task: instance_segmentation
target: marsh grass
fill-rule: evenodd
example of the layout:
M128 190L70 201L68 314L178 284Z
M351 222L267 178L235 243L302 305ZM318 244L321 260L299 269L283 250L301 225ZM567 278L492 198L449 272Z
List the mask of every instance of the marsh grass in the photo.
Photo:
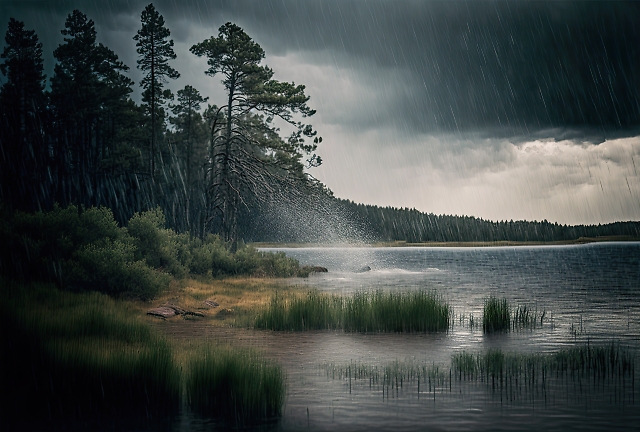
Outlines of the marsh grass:
M485 299L483 313L483 331L487 333L498 331L508 331L511 327L511 315L509 305L507 299L500 299L492 296L487 299Z
M453 310L436 292L423 290L414 292L400 293L379 291L369 292L359 292L347 297L320 293L313 290L301 295L275 295L265 310L259 313L254 323L254 327L275 330L298 331L310 330L337 329L353 332L422 332L447 331L452 324Z
M170 346L146 326L127 314L126 308L104 295L96 293L78 294L58 291L54 286L32 285L25 288L13 283L1 281L3 300L0 306L0 314L4 365L2 369L3 388L12 390L8 404L3 405L7 417L15 416L26 410L31 418L76 418L92 414L145 415L167 414L177 410L180 402L180 372L174 363Z
M219 417L234 422L241 427L256 422L278 418L281 414L286 392L284 382L284 375L282 369L274 363L263 359L255 351L234 349L227 347L207 345L198 348L187 364L188 372L185 382L187 399L191 409L203 415Z
M383 394L388 396L395 391L396 395L408 384L417 384L419 394L421 391L420 387L422 384L422 392L433 392L449 388L450 371L448 367L410 360L404 361L396 360L392 362L380 365L373 365L362 362L352 362L345 364L326 363L319 367L326 375L327 379L339 380L347 382L351 393L352 381L367 384L371 390L383 390Z
M512 308L506 298L499 299L495 297L491 296L485 300L483 312L482 323L483 331L486 333L515 330L529 328L529 329L541 326L546 315L546 311L539 312L536 308L532 308L526 305L522 305Z
M328 379L342 381L350 393L354 386L367 387L372 391L382 391L383 397L397 397L402 391L406 395L415 395L419 398L426 393L438 394L449 393L456 395L466 393L475 386L479 385L491 395L499 397L501 402L515 401L568 402L582 404L600 404L635 405L638 391L635 375L635 370L638 359L636 351L612 344L593 346L589 344L561 350L553 353L506 353L500 350L490 350L478 353L459 352L453 355L449 365L422 362L411 359L380 364L371 364L364 362L352 362L345 364L328 363L319 366Z
M635 370L638 359L636 353L615 343L607 345L595 346L588 344L561 350L554 353L539 354L505 353L500 350L492 350L482 353L459 353L452 356L451 367L454 376L460 381L481 382L503 393L510 399L542 392L545 396L547 389L560 385L566 391L571 388L587 395L599 392L611 392L619 401L634 401L637 390L635 383Z

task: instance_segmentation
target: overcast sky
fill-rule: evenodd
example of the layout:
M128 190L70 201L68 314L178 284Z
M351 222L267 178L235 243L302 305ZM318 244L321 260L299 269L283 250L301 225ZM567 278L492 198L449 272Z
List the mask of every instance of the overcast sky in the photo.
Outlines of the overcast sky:
M218 28L228 20L239 25L266 51L265 63L275 71L275 78L306 85L311 106L318 111L311 121L324 140L318 151L325 163L310 172L332 189L337 197L384 206L408 207L438 214L471 215L493 220L546 220L572 224L640 220L640 24L640 2L623 2L355 1L214 1L176 0L153 2L171 31L177 58L172 64L183 76L168 86L175 91L190 83L219 106L224 99L219 79L205 76L206 62L187 51L192 45L218 33ZM3 36L10 16L25 22L26 28L35 30L44 46L47 75L51 77L53 66L52 52L62 41L61 30L67 15L76 8L95 21L99 41L109 47L130 67L129 77L140 82L133 37L140 27L140 13L149 1L126 0L76 1L0 0L0 31Z

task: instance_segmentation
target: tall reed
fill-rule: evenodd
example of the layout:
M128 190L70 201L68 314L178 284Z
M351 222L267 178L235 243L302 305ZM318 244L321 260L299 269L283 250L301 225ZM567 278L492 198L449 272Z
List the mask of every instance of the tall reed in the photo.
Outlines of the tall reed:
M452 309L438 294L432 291L421 290L416 292L400 293L379 291L369 292L359 292L347 297L320 293L312 290L303 295L274 296L266 309L259 314L254 323L256 328L295 331L327 329L340 329L353 332L427 332L449 330L452 320Z
M500 299L492 296L485 300L483 314L483 332L489 332L509 330L511 325L511 318L509 305L506 298Z
M239 350L208 345L200 348L188 363L188 374L186 378L186 390L188 401L192 409L204 415L221 417L234 421L241 426L268 419L280 417L286 393L282 368L274 363L263 359L252 350Z

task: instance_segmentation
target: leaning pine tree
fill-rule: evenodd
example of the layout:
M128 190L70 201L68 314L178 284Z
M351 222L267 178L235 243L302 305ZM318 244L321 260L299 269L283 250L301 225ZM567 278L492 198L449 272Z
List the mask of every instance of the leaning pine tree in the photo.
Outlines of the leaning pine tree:
M168 64L168 60L177 58L173 48L173 40L168 39L171 33L165 26L163 16L158 13L153 4L149 4L141 14L142 27L133 38L137 41L137 52L140 56L137 62L138 68L146 73L141 83L143 89L142 98L144 104L151 119L150 160L150 173L153 179L155 172L155 163L158 134L164 124L164 111L162 107L166 100L173 98L170 90L163 88L167 78L176 79L181 75Z
M266 53L240 27L229 22L220 27L218 37L213 37L191 47L190 51L196 55L207 57L209 68L205 73L210 76L222 75L222 82L227 94L227 103L219 107L210 106L206 113L210 122L209 189L211 230L219 232L235 251L238 240L238 207L249 200L268 201L284 191L295 194L304 189L320 189L310 176L305 174L302 159L306 156L306 167L319 166L322 161L314 152L321 140L311 126L296 120L295 115L307 118L316 112L307 106L309 98L304 92L305 86L272 80L273 70L260 64ZM282 139L272 122L276 117L293 126L294 130L288 138Z

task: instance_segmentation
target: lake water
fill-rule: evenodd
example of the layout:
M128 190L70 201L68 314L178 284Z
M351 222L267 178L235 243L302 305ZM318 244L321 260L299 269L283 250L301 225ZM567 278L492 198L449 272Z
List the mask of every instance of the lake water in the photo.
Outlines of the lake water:
M252 342L282 363L288 374L288 397L284 415L277 429L284 430L310 429L315 430L414 430L424 428L432 430L538 430L564 430L568 428L600 430L616 427L636 428L640 421L639 378L611 386L588 386L576 381L550 383L543 396L541 392L509 401L483 384L471 385L454 382L432 392L418 392L414 382L383 396L384 390L364 380L335 379L326 373L327 365L342 367L351 363L382 366L394 361L441 365L448 370L452 354L460 351L483 352L496 347L508 352L552 352L575 345L617 343L636 352L640 346L640 243L597 243L583 245L557 246L462 248L299 248L262 250L281 251L307 265L325 266L329 272L287 281L295 285L341 294L373 289L394 290L436 289L454 308L456 319L450 332L435 334L351 334L340 332L309 332L305 334L262 332ZM508 298L512 305L524 305L546 311L542 327L485 336L481 328L468 326L469 315L481 320L484 299L491 295ZM371 271L358 272L367 265Z

